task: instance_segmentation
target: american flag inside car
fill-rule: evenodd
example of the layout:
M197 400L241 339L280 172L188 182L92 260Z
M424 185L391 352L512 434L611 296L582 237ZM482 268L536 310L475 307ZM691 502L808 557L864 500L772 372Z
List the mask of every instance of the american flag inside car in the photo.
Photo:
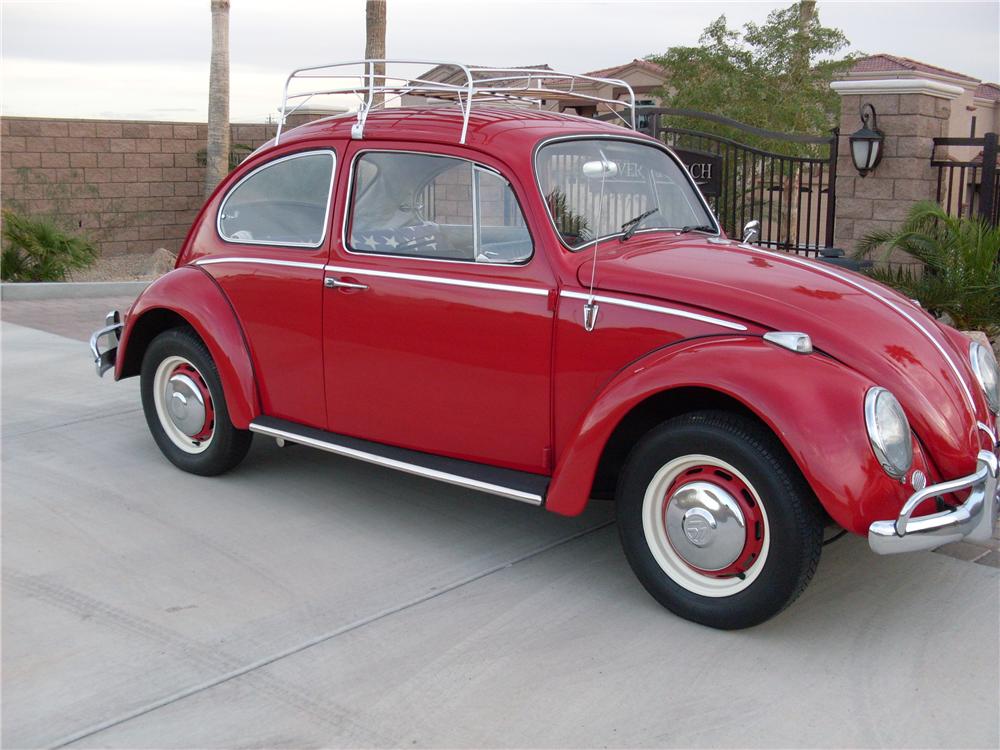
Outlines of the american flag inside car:
M375 229L365 232L357 232L352 234L352 244L359 249L375 253L402 254L409 254L424 250L437 250L436 225L418 225L389 230L383 229Z

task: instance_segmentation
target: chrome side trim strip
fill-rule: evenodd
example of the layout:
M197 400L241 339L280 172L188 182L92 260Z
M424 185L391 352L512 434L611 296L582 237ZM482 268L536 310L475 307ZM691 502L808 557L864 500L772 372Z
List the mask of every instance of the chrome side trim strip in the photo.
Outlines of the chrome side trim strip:
M359 276L369 276L407 280L446 285L494 290L539 296L548 296L550 290L533 287L527 287L433 276L348 267L326 265L324 270L333 272Z
M543 496L436 470L328 442L296 434L283 430L252 422L248 427L251 431L277 438L388 468L466 488L475 490L538 506L542 504Z
M325 264L317 263L279 260L263 258L239 257L210 257L196 260L192 263L195 265L206 265L224 263L243 263L269 265L323 270Z
M842 281L854 287L878 300L895 311L907 320L925 336L940 353L948 364L962 388L972 414L976 414L975 403L971 392L966 382L953 360L940 343L923 325L903 309L873 289L861 284L846 276L823 266L819 263L813 263L789 254L774 252L743 243L739 247L775 257L785 259L818 270Z
M637 309L690 319L711 324L738 331L748 331L747 327L741 324L688 311L665 307L618 298L599 295L594 295L594 300L601 303ZM562 290L560 296L573 299L590 300L588 293Z

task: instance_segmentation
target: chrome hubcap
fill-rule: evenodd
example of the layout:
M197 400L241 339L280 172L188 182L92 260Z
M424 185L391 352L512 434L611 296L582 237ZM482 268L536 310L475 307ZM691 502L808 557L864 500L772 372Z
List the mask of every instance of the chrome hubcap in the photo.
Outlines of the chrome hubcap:
M168 378L165 399L168 405L168 415L176 427L187 436L192 437L203 431L205 426L206 411L203 397L200 390L191 377L182 373L177 373Z
M695 481L684 484L667 499L664 521L669 541L679 556L690 565L706 571L717 571L726 568L734 563L743 551L746 540L746 521L737 501L729 492L717 485L707 481Z
M153 397L158 418L168 438L179 448L188 453L202 453L212 441L215 423L215 413L210 391L203 377L190 361L180 356L170 356L163 359L157 367L153 383Z

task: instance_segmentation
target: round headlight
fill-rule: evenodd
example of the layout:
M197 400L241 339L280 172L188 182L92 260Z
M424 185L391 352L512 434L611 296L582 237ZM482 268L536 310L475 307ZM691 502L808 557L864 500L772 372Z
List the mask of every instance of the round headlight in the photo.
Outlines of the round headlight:
M1000 374L995 356L989 348L973 341L970 347L970 356L972 368L984 392L990 410L995 413L1000 413Z
M882 387L871 387L865 396L865 417L868 434L874 453L885 471L894 478L901 479L909 469L913 460L911 435L909 425L903 409L891 392Z

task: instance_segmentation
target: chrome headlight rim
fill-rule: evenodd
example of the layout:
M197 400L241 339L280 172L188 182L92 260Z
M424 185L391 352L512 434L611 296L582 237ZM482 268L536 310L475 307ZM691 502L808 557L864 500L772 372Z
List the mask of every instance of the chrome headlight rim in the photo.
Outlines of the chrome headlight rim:
M895 479L902 480L913 464L913 451L911 430L904 411L893 393L882 386L873 386L866 392L864 407L865 421L870 444L879 463L887 474ZM887 404L888 408L896 410L903 426L902 446L905 452L905 461L898 463L889 457L893 446L888 446L879 426L879 417L880 404Z
M972 341L969 348L970 363L974 374L986 399L988 407L993 414L1000 414L1000 368L992 350L978 342ZM992 379L992 388L987 384Z

